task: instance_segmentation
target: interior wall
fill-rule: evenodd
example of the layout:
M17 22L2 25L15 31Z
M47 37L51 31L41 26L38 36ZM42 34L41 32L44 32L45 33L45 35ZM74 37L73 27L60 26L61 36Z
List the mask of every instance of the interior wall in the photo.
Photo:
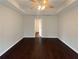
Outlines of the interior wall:
M16 43L21 39L23 38L23 16L18 13L15 11L9 8L2 5L0 5L0 55L2 55L4 53Z
M42 35L40 36L44 37L48 37L57 38L57 33L58 35L57 30L58 32L57 25L58 27L57 23L58 25L57 16L40 16L40 17L42 24ZM35 33L35 26L34 28L35 22L35 16L25 16L24 19L24 37L34 37Z
M71 48L75 51L78 52L78 25L77 27L78 23L78 11L77 7L78 9L77 4L76 4L74 5L73 5L69 7L64 9L64 10L59 13L58 18L59 16L59 22L58 20L59 24L59 36L60 40L61 40L65 43Z
M57 16L43 16L41 17L42 19L42 36L45 37L58 38L58 20Z
M35 23L34 25L35 16L24 16L24 37L34 37L34 30L35 32L34 27Z

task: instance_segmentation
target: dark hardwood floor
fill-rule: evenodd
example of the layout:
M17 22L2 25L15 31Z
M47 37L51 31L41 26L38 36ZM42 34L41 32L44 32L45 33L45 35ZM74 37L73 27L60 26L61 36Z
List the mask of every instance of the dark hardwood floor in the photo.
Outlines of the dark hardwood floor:
M37 41L36 43L34 38L25 38L23 39L17 44L3 55L2 54L1 59L78 59L78 54L71 49L59 40L60 39L54 38L42 38L42 42L40 45Z

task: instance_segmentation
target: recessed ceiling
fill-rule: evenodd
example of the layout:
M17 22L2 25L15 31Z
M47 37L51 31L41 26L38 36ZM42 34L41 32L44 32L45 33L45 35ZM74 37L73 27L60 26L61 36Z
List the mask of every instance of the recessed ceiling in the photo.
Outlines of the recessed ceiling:
M30 14L34 15L35 13L35 15L40 13L39 12L37 9L31 8L32 7L32 3L31 0L16 0L16 1L19 5L21 8L22 9L24 10L26 14ZM57 9L60 7L62 6L60 5L62 5L68 0L49 0L49 5L50 3L53 7L54 5L54 8L48 9L46 9L40 12L41 15L50 15L55 14Z
M19 10L25 14L28 15L40 15L38 14L43 15L54 15L61 11L63 9L76 1L78 0L49 0L49 5L50 3L53 7L54 5L54 8L46 9L40 12L36 9L34 8L30 8L32 7L32 3L31 0L4 0L5 1L7 1L17 8ZM1 1L3 1L3 0L0 0Z

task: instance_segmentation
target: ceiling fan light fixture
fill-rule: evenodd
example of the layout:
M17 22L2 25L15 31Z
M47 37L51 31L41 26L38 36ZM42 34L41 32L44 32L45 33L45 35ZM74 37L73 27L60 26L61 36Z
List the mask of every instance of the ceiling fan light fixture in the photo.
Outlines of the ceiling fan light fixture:
M43 3L43 4L47 4L47 0L44 0Z
M42 6L41 10L44 10L45 8L45 6Z
M36 8L39 10L44 10L45 8L45 6L42 6L40 5Z
M31 4L34 5L35 8L40 11L45 10L47 8L55 8L51 5L50 5L48 0L30 0L34 3Z
M36 8L39 10L41 10L41 6L40 5Z

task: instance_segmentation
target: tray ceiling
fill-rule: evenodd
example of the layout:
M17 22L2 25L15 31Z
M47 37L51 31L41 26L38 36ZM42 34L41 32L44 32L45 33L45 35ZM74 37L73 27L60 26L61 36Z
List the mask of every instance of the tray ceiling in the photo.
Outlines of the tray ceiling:
M32 1L30 0L0 0L0 2L2 2L6 1L10 4L9 5L11 4L16 7L16 8L22 12L27 15L40 15L38 14L43 15L55 15L56 14L66 7L70 5L76 1L78 0L49 0L49 5L50 3L53 7L54 5L54 8L46 9L40 12L36 9L35 8L31 8L32 6Z

